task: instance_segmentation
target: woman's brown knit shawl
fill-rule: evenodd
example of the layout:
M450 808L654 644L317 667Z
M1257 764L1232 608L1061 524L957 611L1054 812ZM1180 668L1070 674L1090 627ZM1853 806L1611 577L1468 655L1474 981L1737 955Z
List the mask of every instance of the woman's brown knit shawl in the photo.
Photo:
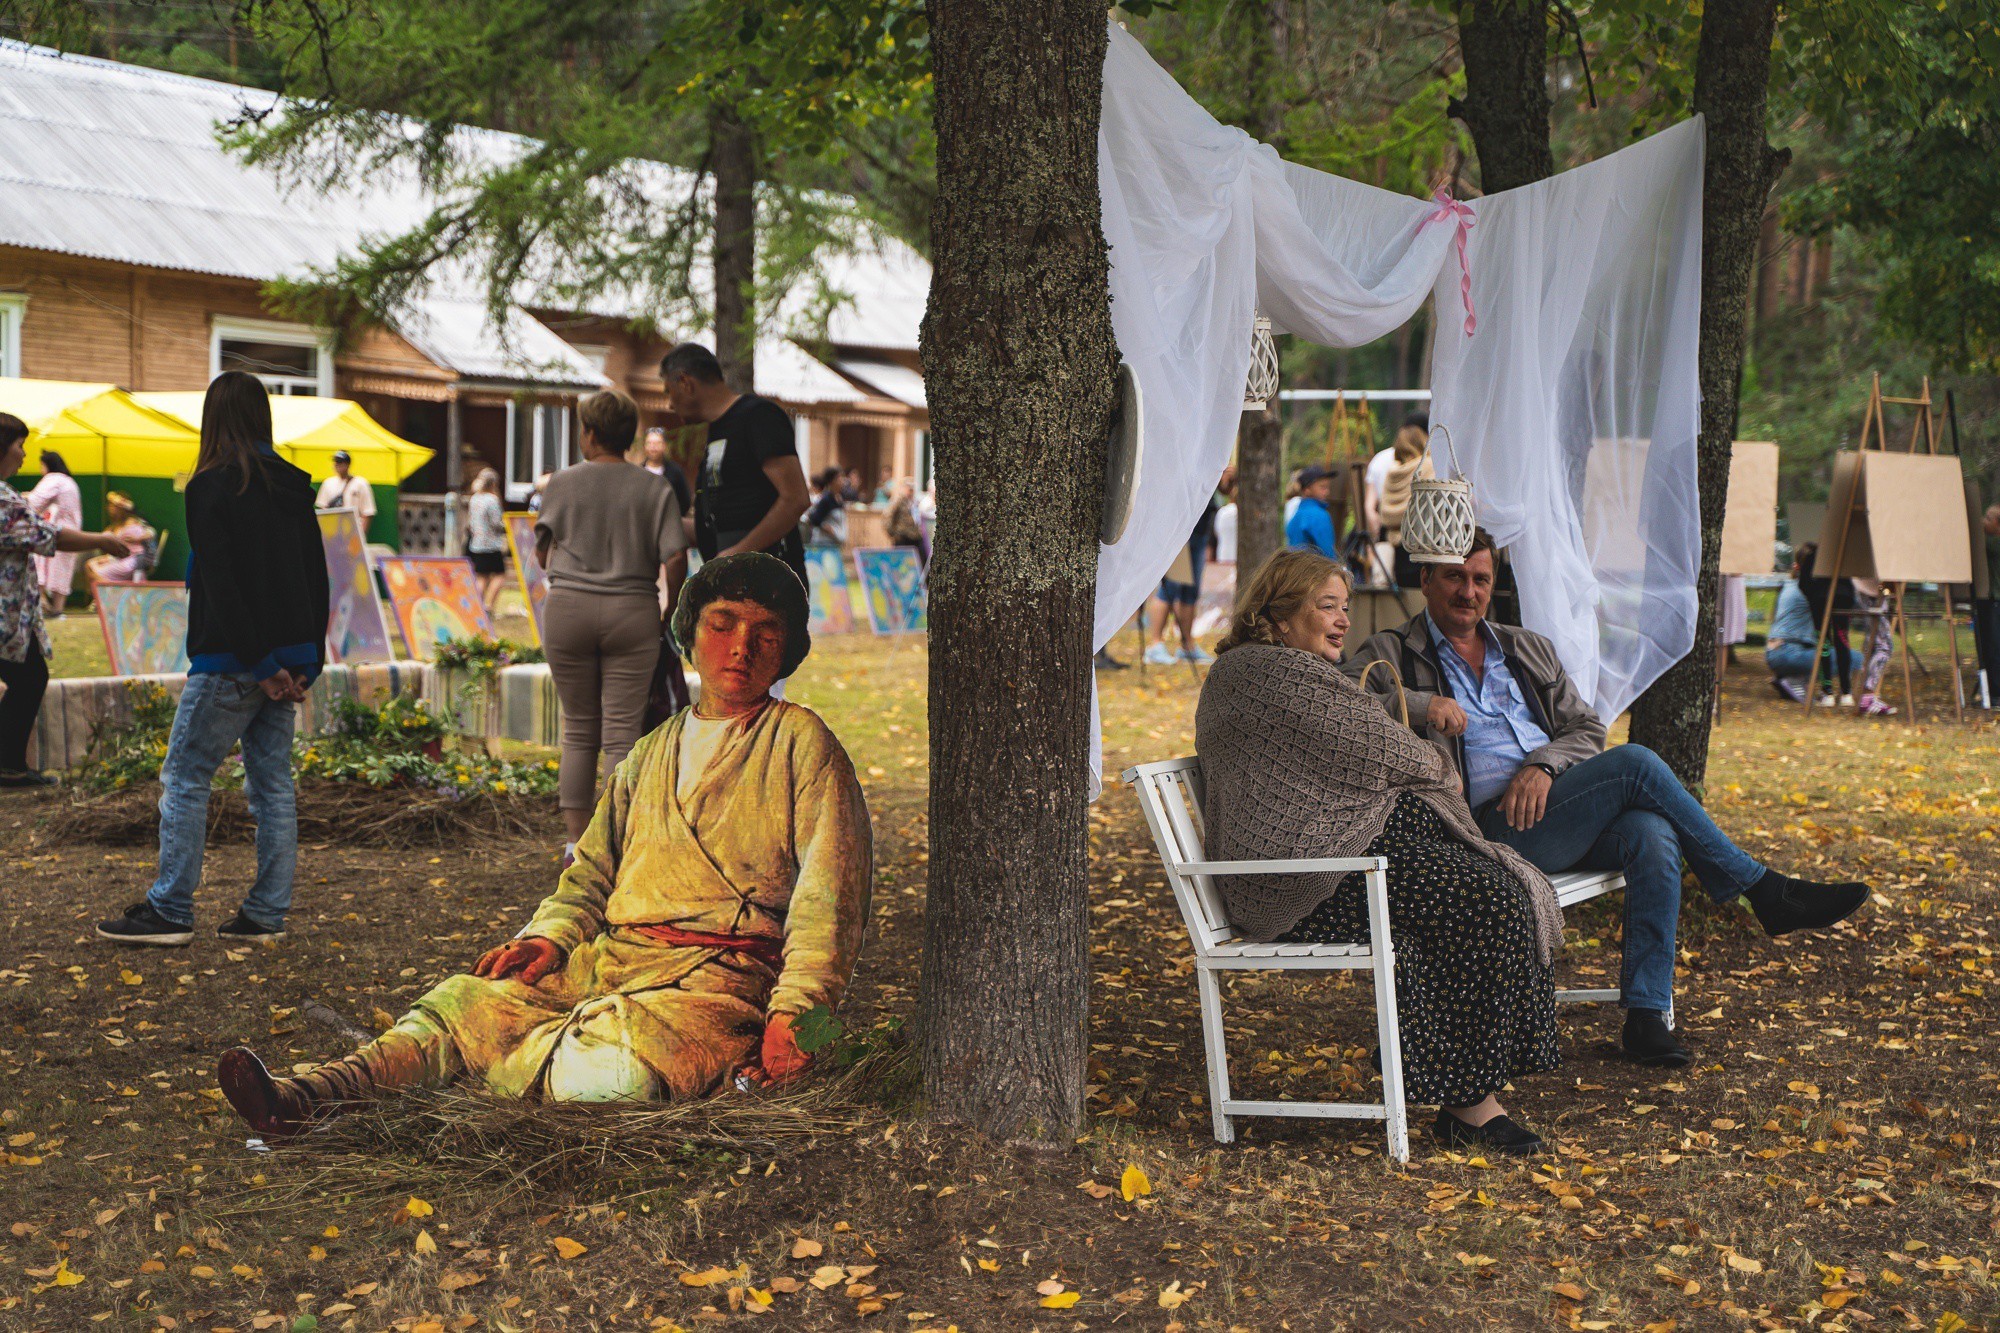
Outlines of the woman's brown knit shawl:
M1298 649L1249 643L1220 654L1202 689L1196 720L1197 749L1205 785L1206 856L1219 861L1361 856L1381 833L1399 794L1410 790L1427 803L1464 844L1503 865L1529 896L1542 964L1549 964L1561 940L1562 916L1549 880L1516 853L1481 837L1459 787L1440 752L1389 716L1373 696L1361 690L1326 659ZM1314 874L1219 877L1218 886L1236 928L1252 940L1269 941L1285 933L1334 892L1341 875Z

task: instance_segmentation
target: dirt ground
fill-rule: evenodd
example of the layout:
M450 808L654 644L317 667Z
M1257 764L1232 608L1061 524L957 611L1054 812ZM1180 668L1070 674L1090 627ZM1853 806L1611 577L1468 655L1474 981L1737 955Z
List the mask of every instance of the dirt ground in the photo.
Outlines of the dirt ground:
M1525 1166L1437 1152L1419 1130L1408 1169L1391 1168L1374 1124L1250 1122L1229 1149L1211 1141L1188 946L1130 794L1114 786L1094 810L1091 1127L1069 1153L1033 1159L926 1126L899 1082L853 1112L853 1131L742 1149L695 1136L649 1165L469 1178L422 1140L332 1132L269 1152L252 1150L213 1086L215 1056L241 1041L279 1066L330 1059L348 1046L299 1011L318 999L370 1029L514 928L554 882L556 834L400 855L325 844L303 848L292 935L274 948L118 951L89 929L143 894L153 860L148 846L38 845L33 830L55 796L0 802L11 872L0 931L0 1329L642 1329L750 1323L776 1328L950 1329L1855 1328L1949 1330L2000 1326L1992 1268L2000 1229L1993 916L2000 905L2000 732L1989 724L1912 726L1782 709L1747 665L1731 676L1716 741L1710 806L1751 852L1800 873L1862 874L1878 886L1873 907L1827 936L1768 941L1743 910L1691 902L1684 913L1680 1011L1697 1063L1664 1075L1616 1059L1617 1011L1586 1005L1564 1011L1564 1065L1505 1098L1560 1151ZM911 1012L925 882L923 645L849 637L821 643L793 693L828 716L856 758L875 813L880 867L870 939L844 1019L858 1031ZM1371 1022L1366 990L1351 979L1243 978L1226 990L1234 1071L1247 1097L1366 1095ZM1182 668L1106 677L1107 769L1192 750L1193 672ZM1613 984L1619 923L1615 899L1573 912L1561 979ZM204 927L223 920L252 867L246 844L215 849L198 907Z

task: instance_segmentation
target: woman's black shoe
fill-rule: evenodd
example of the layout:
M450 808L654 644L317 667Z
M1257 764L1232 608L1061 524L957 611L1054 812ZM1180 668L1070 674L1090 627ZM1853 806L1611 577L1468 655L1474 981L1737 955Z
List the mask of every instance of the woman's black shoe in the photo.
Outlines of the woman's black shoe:
M1543 1151L1543 1139L1503 1114L1496 1116L1477 1126L1471 1126L1441 1107L1432 1128L1432 1137L1444 1147L1488 1150L1508 1155L1530 1155Z
M0 788L42 788L56 785L56 779L36 770L12 770L0 769Z
M1625 1058L1644 1066L1666 1068L1677 1068L1689 1065L1691 1054L1677 1039L1661 1012L1637 1008L1626 1011L1622 1042Z

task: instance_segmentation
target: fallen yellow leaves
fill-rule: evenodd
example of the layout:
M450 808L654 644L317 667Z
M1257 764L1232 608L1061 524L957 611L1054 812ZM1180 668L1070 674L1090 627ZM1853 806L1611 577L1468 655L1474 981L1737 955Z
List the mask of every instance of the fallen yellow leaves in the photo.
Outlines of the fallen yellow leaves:
M816 1289L827 1290L848 1280L846 1270L836 1265L825 1265L816 1269L809 1281Z
M1182 1290L1180 1281L1175 1280L1162 1289L1155 1301L1161 1309L1172 1310L1177 1309L1193 1296L1193 1292Z
M820 1242L804 1237L798 1237L791 1249L790 1254L793 1259L802 1259L820 1256L823 1252L823 1247Z
M1152 1186L1146 1173L1136 1165L1128 1165L1122 1173L1120 1183L1120 1193L1125 1202L1131 1202L1138 1198L1152 1193Z
M552 1239L551 1243L561 1259L568 1260L576 1258L588 1252L588 1247L566 1236L557 1236Z
M486 1281L486 1274L454 1271L445 1274L439 1281L439 1287L446 1292L457 1292L480 1284Z
M46 1268L25 1270L28 1276L49 1279L30 1288L33 1293L38 1295L52 1288L64 1288L81 1284L86 1276L68 1269L66 1258L61 1258L56 1266Z
M414 1251L419 1255L429 1256L437 1253L438 1247L428 1230L420 1230L413 1245Z
M1761 1274L1765 1267L1761 1261L1751 1257L1742 1255L1732 1250L1724 1250L1724 1257L1728 1267L1744 1274Z
M705 1287L734 1279L747 1279L749 1275L748 1265L740 1265L734 1269L726 1269L719 1266L713 1266L705 1270L695 1271L684 1271L677 1276L682 1285L698 1288Z
M399 1224L415 1219L431 1217L434 1213L433 1205L413 1195L392 1217L392 1223Z

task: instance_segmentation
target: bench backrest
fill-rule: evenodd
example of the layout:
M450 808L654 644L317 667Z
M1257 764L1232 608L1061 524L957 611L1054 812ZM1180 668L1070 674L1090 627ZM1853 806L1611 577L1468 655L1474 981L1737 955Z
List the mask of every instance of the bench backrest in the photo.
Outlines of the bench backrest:
M1178 866L1205 859L1201 813L1203 801L1202 777L1197 759L1189 757L1135 766L1122 776L1135 790L1155 840L1167 878L1198 955L1215 945L1235 940L1239 934L1229 923L1224 904L1211 876L1180 873Z

